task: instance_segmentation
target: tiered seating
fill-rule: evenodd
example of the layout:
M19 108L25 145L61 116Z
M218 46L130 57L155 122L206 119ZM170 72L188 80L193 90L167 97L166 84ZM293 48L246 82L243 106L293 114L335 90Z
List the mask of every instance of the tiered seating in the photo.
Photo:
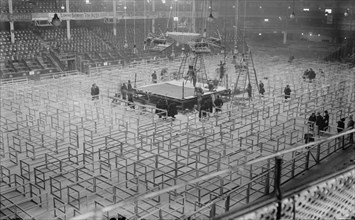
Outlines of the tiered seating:
M127 34L126 32L127 38L128 48L124 48L125 34L124 30L124 26L120 27L121 26L118 26L117 30L117 36L114 36L112 32L112 27L98 27L94 28L95 33L103 39L109 44L116 49L123 51L128 54L133 53L134 42L134 38L135 38L136 46L138 53L139 54L143 52L144 44L144 39L145 37L143 32L144 28L142 24L138 23L138 21L136 21L136 33L134 34L133 24L127 24L127 30L126 28Z
M15 42L16 43L12 44L10 38L10 33L8 32L0 32L0 57L4 57L6 59L13 60L17 60L33 58L33 57L38 56L43 48L39 40L31 31L27 30L21 30L19 31L15 31Z
M4 62L1 68L1 71L3 76L17 72L20 73L27 72L31 70L42 69L44 68L37 62L35 62L35 57L40 57L42 52L44 48L37 36L35 36L33 32L29 30L20 30L15 32L15 43L11 44L10 33L8 32L0 32L0 56Z
M108 11L112 11L112 3L111 1L107 2L101 1L90 1L90 4L86 4L85 1L70 1L70 11L77 12L93 12Z
M34 59L24 60L24 61L29 68L29 69L33 70L44 69L44 68L36 58L32 58Z
M49 29L43 30L45 29L40 29L40 35L51 47L56 49L60 52L75 52L82 53L98 51L105 51L110 49L110 47L104 43L101 39L92 34L88 29L84 28L75 28L71 30L71 39L67 41L66 33L66 29Z
M0 1L0 13L8 13L8 1Z
M16 71L11 63L11 61L10 63L7 59L6 61L0 63L0 78L1 78L5 75L13 73L17 72Z
M40 65L44 67L44 69L56 69L56 67L50 59L47 54L45 54L41 57L36 58L36 59Z

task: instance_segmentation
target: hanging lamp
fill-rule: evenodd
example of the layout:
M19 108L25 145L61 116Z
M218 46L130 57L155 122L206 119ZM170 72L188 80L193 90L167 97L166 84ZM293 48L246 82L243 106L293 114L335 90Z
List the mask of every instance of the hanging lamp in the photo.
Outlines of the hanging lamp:
M295 11L295 0L293 0L293 9L292 7L293 11L290 15L290 19L294 19L295 18L295 14L294 9Z
M347 8L344 13L345 18L346 17L349 16L350 12L350 10L351 9Z
M52 19L51 24L56 27L60 26L61 25L61 21L60 18L59 18L57 13L55 13ZM56 10L58 8L57 5L57 1L55 1Z
M125 33L124 48L126 49L128 48L127 35L127 19L126 15L127 17L127 13L126 10L127 12L126 0L125 0L124 4L125 3L124 9L125 13L124 15L125 17Z
M53 26L57 27L61 25L61 21L58 16L57 13L55 13L52 19L52 22L51 22Z
M214 18L212 12L213 11L212 6L212 0L210 0L210 13L207 19L209 22L213 22Z
M135 4L135 0L133 0L133 5L134 11L133 9L134 13L133 14L134 18L134 22L133 20L134 24L134 28L133 33L134 31L133 35L134 33L134 40L133 38L134 42L133 49L133 54L137 54L138 52L136 45L136 28L135 13L135 9L136 5Z

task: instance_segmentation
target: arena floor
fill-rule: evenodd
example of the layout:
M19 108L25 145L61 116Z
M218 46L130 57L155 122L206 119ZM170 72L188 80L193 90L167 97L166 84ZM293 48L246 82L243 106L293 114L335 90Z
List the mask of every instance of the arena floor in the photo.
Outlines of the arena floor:
M212 199L216 213L224 213L227 195L231 207L240 207L273 191L273 161L269 160L244 167L245 162L304 144L304 134L309 132L305 121L312 112L328 110L330 114L330 130L327 135L336 133L335 125L338 119L355 113L355 71L340 64L323 63L315 60L297 59L290 65L285 57L271 57L259 54L254 57L259 79L264 82L266 91L264 98L256 96L251 100L241 102L237 105L225 102L222 112L211 114L201 120L193 113L179 114L176 121L162 120L156 115L154 106L143 106L136 102L134 109L130 108L123 99L113 104L111 98L119 88L120 84L134 79L138 75L137 88L144 88L147 92L158 93L178 98L181 90L178 85L170 83L169 77L155 85L150 85L153 70L168 68L168 72L177 71L180 61L165 61L158 64L139 64L123 69L107 69L92 71L91 75L76 75L52 79L11 83L2 83L1 88L1 185L1 202L6 205L1 209L4 216L15 216L10 210L16 210L16 214L24 218L46 219L51 218L69 218L83 214L90 210L106 207L102 217L124 216L130 219L173 219L191 216L195 219L209 219ZM284 160L282 182L286 182L318 163L305 150L282 155ZM322 159L342 148L338 141L330 141L320 145L319 149L311 148L310 153ZM315 70L324 69L324 75L319 74L313 83L303 81L301 77L304 70L311 67ZM216 76L215 70L221 57L206 57L207 73L212 79ZM90 85L97 83L101 91L99 100L92 101L90 94ZM237 79L229 56L227 60L227 69L231 84ZM283 89L288 83L292 90L291 100L284 102ZM185 98L193 95L193 90L187 86ZM316 140L324 138L316 135Z

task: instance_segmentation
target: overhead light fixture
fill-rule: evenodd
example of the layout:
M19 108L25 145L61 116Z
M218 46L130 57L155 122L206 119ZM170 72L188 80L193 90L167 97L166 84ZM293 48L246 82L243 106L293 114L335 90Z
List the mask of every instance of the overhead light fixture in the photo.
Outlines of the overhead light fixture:
M331 14L332 13L332 9L325 9L325 13Z
M345 18L346 17L349 16L350 13L348 12L350 11L349 8L347 8L344 13Z
M208 21L211 22L213 22L214 18L212 14L211 12L208 18Z
M210 0L210 14L207 19L209 22L213 22L214 18L212 12L213 11L212 6L212 0Z
M124 43L124 48L127 49L128 47L128 43L126 39Z
M65 7L62 3L61 9L64 10L65 8Z
M290 19L294 19L295 17L295 11L294 13L295 7L295 0L293 0L293 6L292 10L293 10L291 14L290 15Z
M294 19L295 17L295 13L293 11L290 15L290 19Z
M53 26L56 26L57 27L61 25L61 21L58 16L57 13L55 13L52 19L52 22L51 22Z

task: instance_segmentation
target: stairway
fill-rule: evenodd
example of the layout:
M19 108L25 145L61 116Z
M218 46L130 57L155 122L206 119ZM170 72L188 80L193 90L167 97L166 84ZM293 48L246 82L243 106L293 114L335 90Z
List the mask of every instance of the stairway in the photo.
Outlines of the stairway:
M187 59L188 58L187 55L184 55L182 59L181 64L179 68L178 73L179 78L183 78L184 77L184 73L186 65Z
M63 72L66 70L66 69L59 59L52 50L51 52L50 50L50 54L49 52L47 56L48 56L48 57L57 68L58 69Z

